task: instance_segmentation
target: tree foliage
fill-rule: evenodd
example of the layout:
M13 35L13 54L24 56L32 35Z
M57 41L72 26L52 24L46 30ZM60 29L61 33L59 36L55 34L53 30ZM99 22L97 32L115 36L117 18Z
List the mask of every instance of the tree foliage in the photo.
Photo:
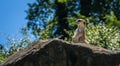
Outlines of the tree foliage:
M115 50L120 50L119 47L120 49L120 31L116 28L118 27L109 27L108 25L102 24L101 23L96 25L95 25L92 23L88 24L87 27L86 32L87 30L86 34L87 32L87 38L90 43L91 44L103 47L108 49Z

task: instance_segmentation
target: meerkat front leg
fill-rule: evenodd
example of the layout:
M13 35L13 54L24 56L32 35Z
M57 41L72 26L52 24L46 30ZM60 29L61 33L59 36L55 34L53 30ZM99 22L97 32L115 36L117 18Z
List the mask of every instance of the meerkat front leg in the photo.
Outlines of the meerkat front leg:
M74 43L79 43L80 39L79 41L79 36L75 35L77 36L73 36L73 38L72 38Z

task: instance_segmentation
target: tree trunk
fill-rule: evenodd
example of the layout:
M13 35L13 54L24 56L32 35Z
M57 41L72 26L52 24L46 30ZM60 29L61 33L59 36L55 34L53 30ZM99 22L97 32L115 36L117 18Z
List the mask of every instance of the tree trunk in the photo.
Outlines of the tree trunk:
M54 13L56 13L55 17L57 17L58 25L57 26L57 30L55 34L56 35L61 36L61 39L64 39L69 37L69 35L64 31L67 30L68 30L69 26L68 28L67 15L68 15L67 11L68 13L67 8L65 2L63 3L57 1L59 0L55 0L56 8L56 12Z

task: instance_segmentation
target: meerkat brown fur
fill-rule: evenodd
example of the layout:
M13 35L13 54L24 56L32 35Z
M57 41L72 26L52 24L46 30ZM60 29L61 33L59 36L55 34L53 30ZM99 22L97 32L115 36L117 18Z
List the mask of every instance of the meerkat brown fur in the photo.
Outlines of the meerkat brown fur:
M86 40L85 29L85 25L86 21L82 19L77 19L79 20L76 20L77 29L76 29L72 38L73 42L76 43L83 43L88 44L90 43Z

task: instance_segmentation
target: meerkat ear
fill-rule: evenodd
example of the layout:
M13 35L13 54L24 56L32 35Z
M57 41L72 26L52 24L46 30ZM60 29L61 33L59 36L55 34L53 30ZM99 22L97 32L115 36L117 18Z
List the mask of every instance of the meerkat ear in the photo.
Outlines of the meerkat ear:
M84 19L83 21L85 25L87 21Z

